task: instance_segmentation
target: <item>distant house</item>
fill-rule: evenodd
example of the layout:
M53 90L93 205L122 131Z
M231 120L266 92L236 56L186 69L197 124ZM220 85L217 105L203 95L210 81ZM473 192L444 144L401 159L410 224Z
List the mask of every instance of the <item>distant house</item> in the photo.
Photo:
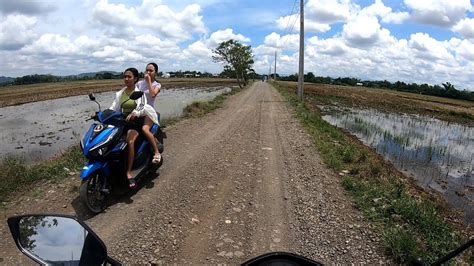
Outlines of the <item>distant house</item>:
M363 86L363 83L362 82L358 82L357 81L356 86Z
M162 78L166 78L164 79L169 78L171 77L170 73L163 73L162 76Z
M185 76L183 77L189 78L194 76L194 74L188 73L187 73L183 75Z

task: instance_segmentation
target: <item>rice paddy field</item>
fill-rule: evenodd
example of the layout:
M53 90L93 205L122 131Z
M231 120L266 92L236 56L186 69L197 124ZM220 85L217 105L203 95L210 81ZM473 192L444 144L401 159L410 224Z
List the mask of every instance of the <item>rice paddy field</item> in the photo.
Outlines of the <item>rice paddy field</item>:
M369 88L306 83L304 87L305 103L314 111L320 114L323 120L356 138L392 164L402 173L411 179L420 187L430 192L441 195L451 205L465 213L465 220L472 224L474 217L474 102L466 101L395 91ZM296 91L296 82L279 82L291 91Z
M111 79L107 80L97 80L75 81L48 83L41 83L26 85L16 85L0 87L0 107L15 105L38 101L60 98L91 93L103 92L117 90L123 86L123 81L120 79ZM164 88L183 87L197 87L202 86L206 87L219 86L229 86L238 84L234 79L208 78L171 78L159 80Z

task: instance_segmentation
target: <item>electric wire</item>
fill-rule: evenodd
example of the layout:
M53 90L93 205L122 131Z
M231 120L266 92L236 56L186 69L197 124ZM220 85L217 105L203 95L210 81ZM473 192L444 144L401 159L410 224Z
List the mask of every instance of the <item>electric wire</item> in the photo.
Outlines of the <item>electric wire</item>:
M298 0L294 0L293 6L291 11L289 15L287 16L290 18L288 18L286 26L284 30L283 36L284 36L290 31L288 31L290 23L290 21L292 18L292 16L296 13L294 13L297 1Z

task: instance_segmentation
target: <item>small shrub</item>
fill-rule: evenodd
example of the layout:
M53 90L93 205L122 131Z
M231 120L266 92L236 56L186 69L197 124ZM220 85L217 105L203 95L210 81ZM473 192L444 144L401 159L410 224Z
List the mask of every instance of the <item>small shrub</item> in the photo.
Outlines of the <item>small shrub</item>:
M418 245L417 241L411 232L401 227L394 227L385 231L383 238L385 247L388 253L394 257L397 262L411 264L415 262L419 253Z

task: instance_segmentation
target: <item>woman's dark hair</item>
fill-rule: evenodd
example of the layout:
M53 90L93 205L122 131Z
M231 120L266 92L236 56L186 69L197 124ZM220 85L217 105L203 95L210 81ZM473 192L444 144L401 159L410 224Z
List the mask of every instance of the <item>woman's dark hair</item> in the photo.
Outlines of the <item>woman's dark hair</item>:
M127 68L124 72L125 74L125 72L129 71L133 74L135 81L135 83L137 83L139 79L139 73L137 69L132 67L133 68Z
M158 67L156 63L152 62L147 64L148 65L152 65L154 67L155 71L155 73L158 73Z

